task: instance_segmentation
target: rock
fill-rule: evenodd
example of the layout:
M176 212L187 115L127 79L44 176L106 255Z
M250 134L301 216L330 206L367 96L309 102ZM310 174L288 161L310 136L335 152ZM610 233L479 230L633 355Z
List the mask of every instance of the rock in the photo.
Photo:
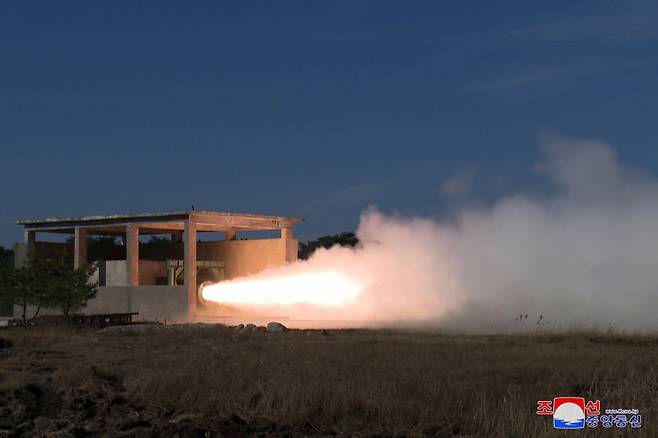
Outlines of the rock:
M244 336L248 335L257 331L257 327L253 324L239 324L234 331L235 334L239 336Z
M269 322L266 327L266 331L272 333L280 333L284 332L288 330L287 327L282 324L278 322Z
M245 327L244 324L238 324L233 328L233 332L236 333L242 331L244 328Z

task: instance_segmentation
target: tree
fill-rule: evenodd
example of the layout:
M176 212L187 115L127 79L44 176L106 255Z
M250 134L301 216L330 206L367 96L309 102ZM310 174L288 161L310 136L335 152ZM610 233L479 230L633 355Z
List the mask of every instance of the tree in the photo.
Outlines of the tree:
M88 236L86 242L88 246L122 246L119 238L112 236ZM65 243L72 245L74 242L74 236L66 238Z
M6 288L9 286L5 284L5 279L9 281L14 262L13 251L0 246L0 315L12 315L13 311L13 301L10 296L10 291Z
M2 314L10 314L10 307L13 311L14 297L14 270L5 264L0 262L0 301L2 310Z
M140 243L140 247L144 248L147 247L166 247L172 243L171 239L165 236L151 235L148 241L142 242Z
M339 234L322 236L316 240L308 241L305 243L300 243L298 254L300 259L308 259L316 249L322 247L327 249L335 245L350 247L355 247L359 242L358 237L352 232L344 232Z
M14 261L14 255L13 250L4 248L3 246L0 246L0 266L12 266Z
M96 269L96 265L92 263L77 269L74 269L62 261L48 261L41 266L48 281L48 290L45 296L42 304L48 307L60 310L64 316L68 316L78 311L84 307L89 299L93 298L97 291L97 283L90 282L90 278L94 273Z
M16 269L10 266L5 266L1 268L0 275L0 287L3 301L18 305L22 308L22 314L23 324L27 325L28 317L27 312L28 306L33 305L37 307L35 313L32 318L38 316L41 306L47 302L47 274L43 262L33 260L29 260L24 266Z

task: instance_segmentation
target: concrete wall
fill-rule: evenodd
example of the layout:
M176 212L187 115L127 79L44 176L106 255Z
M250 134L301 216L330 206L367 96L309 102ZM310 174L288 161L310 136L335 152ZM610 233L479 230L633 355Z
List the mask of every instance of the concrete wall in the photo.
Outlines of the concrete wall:
M298 260L298 250L299 246L298 241L297 239L289 239L288 242L288 246L286 262L293 262Z
M135 320L162 321L172 322L179 321L185 321L187 317L187 293L184 286L143 286L139 287L118 286L114 287L99 287L95 298L88 301L87 307L83 309L82 314L126 313L131 312L139 312L134 318ZM50 315L61 314L57 310L41 308L39 315ZM22 308L14 305L14 318L22 318ZM32 317L37 309L33 306L28 306L27 317Z
M187 318L187 294L184 286L142 286L138 287L119 286L115 287L105 287L99 288L96 297L88 302L88 306L84 310L84 314L139 312L135 320L182 321Z
M16 243L14 247L14 264L15 268L22 267L25 262L27 258L27 245L24 243Z
M85 314L122 313L126 313L131 312L131 288L127 286L116 286L112 287L99 287L95 298L88 300L87 307L81 312Z
M225 272L226 280L259 272L266 268L280 266L286 263L286 250L284 241L280 239L259 239L257 240L239 240L199 242L197 246L197 259L221 261L225 263ZM289 245L297 245L297 241L293 239Z
M164 261L150 260L139 260L139 285L167 285L167 277L166 264Z
M181 242L164 242L156 245L140 245L139 254L140 259L157 260L163 261L168 260L182 260L184 257L184 244Z
M139 312L138 320L181 321L187 320L188 312L187 289L183 286L143 286L145 287L132 288L131 301L131 311L135 312Z
M129 286L128 277L128 273L127 264L126 260L107 260L109 261L102 262L104 266L105 274L105 281L104 286Z

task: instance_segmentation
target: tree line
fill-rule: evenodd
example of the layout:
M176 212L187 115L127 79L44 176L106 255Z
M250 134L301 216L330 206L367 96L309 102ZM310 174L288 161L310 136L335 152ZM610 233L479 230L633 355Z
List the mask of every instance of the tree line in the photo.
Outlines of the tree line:
M309 258L317 249L322 248L328 249L335 245L338 245L348 247L355 247L359 242L358 237L352 232L344 232L339 234L322 236L315 240L310 240L306 242L300 242L299 246L298 255L299 258L305 260Z

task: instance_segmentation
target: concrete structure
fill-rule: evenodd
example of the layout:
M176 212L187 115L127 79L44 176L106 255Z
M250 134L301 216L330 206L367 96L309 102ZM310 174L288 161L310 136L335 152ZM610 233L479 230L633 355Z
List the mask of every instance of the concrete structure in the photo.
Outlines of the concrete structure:
M199 284L206 279L230 279L255 273L267 268L279 266L297 259L297 242L293 236L293 225L303 220L300 218L192 210L179 212L23 220L15 222L25 228L24 242L16 246L16 265L22 265L27 257L42 258L62 257L78 268L92 261L99 263L97 275L100 286L96 297L88 303L85 313L110 313L139 312L138 319L153 320L183 320L199 318L197 292ZM248 240L238 239L238 233L277 229L281 232L277 238ZM37 233L61 233L73 236L72 243L41 242L37 240ZM88 245L88 236L109 236L122 238L122 246L111 243ZM140 236L169 234L171 239L153 244L140 243ZM200 241L198 235L209 232L223 232L224 240ZM182 267L182 272L166 272L173 266Z

